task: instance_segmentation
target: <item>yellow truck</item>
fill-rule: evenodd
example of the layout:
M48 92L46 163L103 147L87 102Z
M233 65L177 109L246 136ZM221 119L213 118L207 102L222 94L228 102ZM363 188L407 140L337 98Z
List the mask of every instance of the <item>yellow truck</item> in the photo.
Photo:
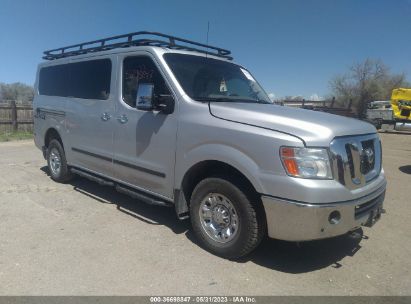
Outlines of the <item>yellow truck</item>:
M381 129L383 124L388 125L393 125L395 129L409 129L411 125L411 89L401 88L393 89L391 99L390 101L373 101L368 104L368 108L366 112L366 120L375 125L377 129Z
M398 89L394 89L392 92L391 100L391 104L393 112L393 118L395 121L402 122L411 122L411 114L410 116L411 108L411 89L399 88Z

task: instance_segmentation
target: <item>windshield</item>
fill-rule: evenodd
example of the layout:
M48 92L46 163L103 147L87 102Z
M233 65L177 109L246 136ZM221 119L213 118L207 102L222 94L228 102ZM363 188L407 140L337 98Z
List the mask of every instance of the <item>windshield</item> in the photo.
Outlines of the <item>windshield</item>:
M210 58L191 55L170 53L163 55L166 61L186 93L193 99L200 101L248 102L271 103L270 99L249 72L241 67L232 63L227 62Z

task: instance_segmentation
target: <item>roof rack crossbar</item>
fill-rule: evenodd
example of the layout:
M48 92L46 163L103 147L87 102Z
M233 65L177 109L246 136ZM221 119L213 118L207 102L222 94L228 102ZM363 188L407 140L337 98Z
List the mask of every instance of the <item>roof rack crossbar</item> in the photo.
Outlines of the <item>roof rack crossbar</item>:
M84 54L92 52L95 52L125 47L147 45L165 47L175 49L194 51L221 57L232 60L231 52L228 50L213 46L185 39L156 32L140 31L127 34L119 35L106 38L81 43L44 51L43 59L51 60ZM162 37L168 39L168 41L153 39L132 39L136 36L143 36L141 35ZM115 42L116 40L120 40L124 39L127 41ZM179 44L175 42L185 43L183 44ZM196 48L196 46L201 48Z

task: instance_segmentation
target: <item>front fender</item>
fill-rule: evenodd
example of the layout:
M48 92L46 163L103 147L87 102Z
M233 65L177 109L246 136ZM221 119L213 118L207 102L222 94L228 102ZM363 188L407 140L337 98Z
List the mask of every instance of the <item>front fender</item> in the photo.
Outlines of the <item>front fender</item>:
M257 192L262 192L262 185L256 178L258 175L259 167L256 161L248 155L234 147L220 143L209 143L194 147L188 151L177 160L175 184L175 189L180 189L185 173L189 171L190 168L199 163L205 161L219 161L227 164L235 168L243 174L251 183Z

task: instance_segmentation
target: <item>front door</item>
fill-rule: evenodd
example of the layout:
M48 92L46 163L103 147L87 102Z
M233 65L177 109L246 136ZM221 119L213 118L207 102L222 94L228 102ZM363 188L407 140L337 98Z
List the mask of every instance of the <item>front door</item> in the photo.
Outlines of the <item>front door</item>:
M115 151L114 160L114 171L118 179L144 191L161 195L172 199L173 194L174 172L177 128L177 110L168 115L158 111L144 111L136 109L136 100L138 83L147 83L154 84L154 94L172 94L168 85L154 58L146 53L140 56L123 57L120 61L122 68L120 79L122 90L116 111L114 142Z

